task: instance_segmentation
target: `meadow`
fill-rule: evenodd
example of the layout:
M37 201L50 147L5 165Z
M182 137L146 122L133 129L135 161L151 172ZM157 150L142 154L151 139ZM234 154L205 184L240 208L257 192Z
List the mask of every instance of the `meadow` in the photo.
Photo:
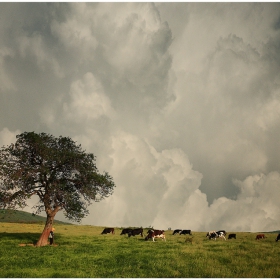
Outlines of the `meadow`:
M276 233L266 233L267 238L262 240L255 240L256 233L236 232L237 239L226 240L220 239L215 241L207 239L204 232L193 232L193 236L172 235L172 231L166 231L166 242L159 240L155 242L145 240L141 236L131 237L120 235L121 229L115 228L115 234L100 235L104 227L76 225L67 225L59 224L55 225L55 246L36 247L31 245L38 240L44 224L0 223L0 278L122 278L223 278L280 278L280 272L279 262L280 256L280 242L275 242Z

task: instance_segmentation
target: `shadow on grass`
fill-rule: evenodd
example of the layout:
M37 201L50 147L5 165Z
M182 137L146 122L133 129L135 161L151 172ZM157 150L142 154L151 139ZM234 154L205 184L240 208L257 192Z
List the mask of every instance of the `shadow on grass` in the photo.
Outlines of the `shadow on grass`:
M28 233L30 232L22 233L9 233L3 232L5 233L0 233L0 239L2 240L6 239L11 240L16 240L19 242L26 242L28 239L28 243L31 243L36 244L40 237L41 233Z

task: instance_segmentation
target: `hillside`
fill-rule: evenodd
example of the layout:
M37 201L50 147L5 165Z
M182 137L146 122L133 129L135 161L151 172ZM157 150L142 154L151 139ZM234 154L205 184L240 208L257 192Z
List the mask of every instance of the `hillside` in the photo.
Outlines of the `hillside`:
M44 224L46 221L46 217L41 216L32 214L32 213L27 212L18 210L0 209L0 224L1 222L10 223L39 223ZM72 224L70 223L62 222L57 220L55 220L55 223L58 224Z

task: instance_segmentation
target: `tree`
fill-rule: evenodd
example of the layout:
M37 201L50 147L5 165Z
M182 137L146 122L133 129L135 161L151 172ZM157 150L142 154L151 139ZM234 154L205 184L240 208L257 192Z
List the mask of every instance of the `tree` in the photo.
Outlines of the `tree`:
M33 196L38 196L39 202L33 206L37 214L44 210L47 216L45 226L36 246L42 246L47 245L49 232L51 231L55 215L58 211L63 210L65 216L70 220L78 222L88 214L87 207L94 201L99 201L112 194L115 185L111 176L106 172L100 174L95 163L95 156L82 150L81 145L78 145L68 137L55 137L45 133L25 132L16 136L17 139L15 143L5 147L3 146L0 151L0 207L14 209L18 207L23 208L27 205L27 200Z

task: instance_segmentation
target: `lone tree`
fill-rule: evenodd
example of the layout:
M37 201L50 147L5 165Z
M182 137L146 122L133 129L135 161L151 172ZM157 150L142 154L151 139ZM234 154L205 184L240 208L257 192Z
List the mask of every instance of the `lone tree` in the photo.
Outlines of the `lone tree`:
M18 207L23 208L27 206L26 201L34 195L38 196L39 202L33 206L37 214L44 210L47 215L45 226L43 231L37 243L37 246L43 246L47 245L49 232L51 231L55 215L58 211L63 210L66 217L70 220L78 222L88 214L87 207L94 201L99 201L112 194L115 185L111 176L106 172L100 174L95 163L95 157L92 153L87 153L69 137L55 137L45 133L25 132L16 136L16 142L0 149L0 207L14 209Z

